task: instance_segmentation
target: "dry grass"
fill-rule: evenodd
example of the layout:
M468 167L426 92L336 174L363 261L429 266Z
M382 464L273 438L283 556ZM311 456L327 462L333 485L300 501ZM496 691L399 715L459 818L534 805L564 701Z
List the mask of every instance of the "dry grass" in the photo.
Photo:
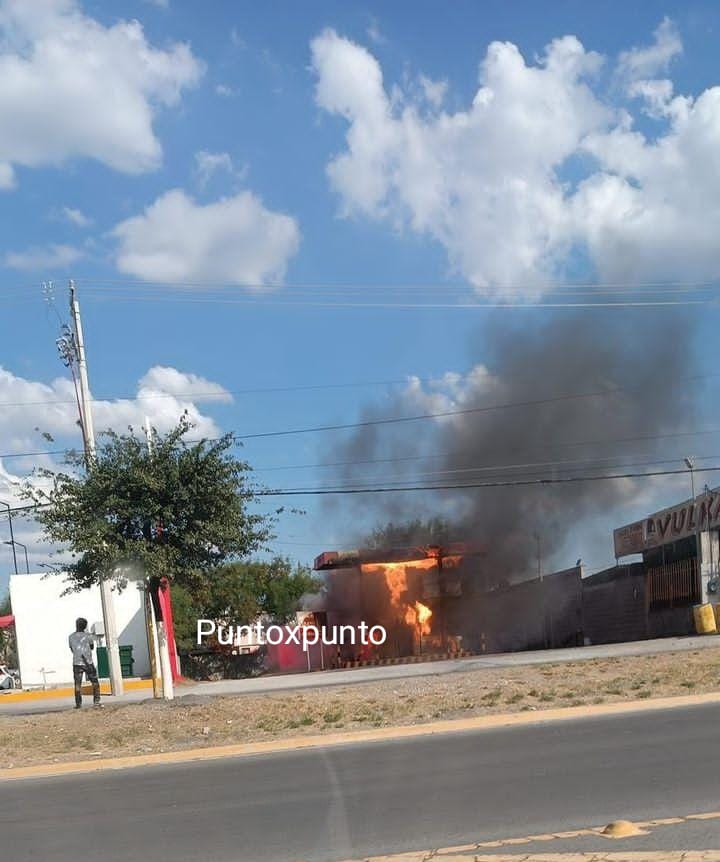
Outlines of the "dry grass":
M0 764L5 767L83 759L93 756L110 757L263 740L348 729L427 723L437 720L506 712L531 711L560 706L576 706L719 690L720 647L699 651L500 669L483 669L451 674L291 692L207 698L181 696L172 703L150 702L47 714L0 717Z

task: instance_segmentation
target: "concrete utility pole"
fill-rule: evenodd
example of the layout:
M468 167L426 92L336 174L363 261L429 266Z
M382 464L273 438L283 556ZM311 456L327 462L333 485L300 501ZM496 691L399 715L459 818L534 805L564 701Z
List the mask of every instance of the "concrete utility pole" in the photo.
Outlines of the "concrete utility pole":
M153 605L150 601L151 623L154 627L151 649L157 650L156 655L159 664L162 686L163 699L174 700L174 690L166 625L164 620L160 620L155 617ZM151 458L154 451L152 429L149 417L145 416L144 427L148 449Z
M12 520L12 511L9 503L0 500L0 505L7 507L10 538L10 543L12 546L14 573L18 575L17 559Z
M96 455L96 448L84 343L79 304L76 294L74 282L71 280L69 284L70 298L70 309L73 323L75 340L75 353L78 369L80 392L80 407L86 458L88 465L94 462ZM124 688L119 653L117 630L111 585L104 572L99 572L99 582L111 689L112 695L119 696L123 694Z

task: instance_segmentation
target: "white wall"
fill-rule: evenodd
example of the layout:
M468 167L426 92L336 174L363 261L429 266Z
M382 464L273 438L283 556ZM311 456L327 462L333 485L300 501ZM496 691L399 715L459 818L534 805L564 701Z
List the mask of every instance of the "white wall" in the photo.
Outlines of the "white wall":
M43 686L42 668L45 668L47 684L51 686L72 683L72 656L68 646L68 636L74 630L76 617L86 617L90 626L102 620L100 592L97 586L63 596L67 583L64 574L11 575L10 580L10 592L16 632L22 687ZM149 676L150 668L144 617L143 593L131 582L119 595L115 589L113 594L120 645L133 645L134 676Z

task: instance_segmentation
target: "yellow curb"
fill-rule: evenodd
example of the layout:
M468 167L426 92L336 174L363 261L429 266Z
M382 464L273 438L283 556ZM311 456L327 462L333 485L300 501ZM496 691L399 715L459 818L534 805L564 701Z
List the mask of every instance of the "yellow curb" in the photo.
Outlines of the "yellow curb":
M605 862L720 862L720 850L687 851L680 850L603 852L575 852L534 854L530 857L526 854L465 855L462 851L451 856L443 855L443 862L530 862ZM342 860L345 862L426 862L438 858L439 851L427 850ZM467 851L472 852L474 845L467 845Z
M342 732L324 735L318 734L257 742L110 758L0 769L0 780L50 776L157 765L285 752L289 751L412 738L451 733L498 729L596 717L621 715L720 703L720 692L589 706L558 708L527 712L480 716L472 718L445 720L424 724Z
M49 699L72 698L74 694L74 688L69 686L60 688L11 692L0 695L0 707L4 704ZM124 684L125 690L131 690L152 689L152 679L125 679ZM100 694L111 695L110 682L100 682ZM92 687L86 684L82 686L82 694L92 694Z
M557 832L552 834L552 838L557 839L563 839L587 836L593 834L593 830L589 829L581 829L577 830L573 830L561 832Z
M720 862L720 850L688 851L663 850L663 851L630 851L608 853L591 852L532 854L532 862L599 862L664 862ZM528 855L503 855L476 855L472 857L463 857L468 862L521 862L528 859ZM389 855L386 859L390 862L396 858Z
M507 838L419 851L412 851L343 861L348 862L415 862L442 858L443 862L527 862L615 862L720 862L720 850L679 851L624 851L620 853L610 853L594 851L581 851L554 853L538 853L515 855L501 853L490 856L477 855L477 851L483 848L497 848L540 841L585 836L620 837L649 834L639 828L651 823L664 826L695 820L720 818L720 811L690 814L644 822L617 821L605 827L596 827L535 835L519 838ZM606 832L610 826L618 834L611 836Z
M639 826L654 826L673 825L684 822L685 818L679 817L670 817L672 818L655 819L636 824Z

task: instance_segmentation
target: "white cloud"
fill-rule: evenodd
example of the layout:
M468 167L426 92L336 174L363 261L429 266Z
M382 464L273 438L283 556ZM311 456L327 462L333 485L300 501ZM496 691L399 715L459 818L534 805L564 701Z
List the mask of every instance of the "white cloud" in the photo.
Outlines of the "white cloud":
M186 411L194 427L188 439L219 436L221 432L213 419L199 409L198 405L203 402L228 402L233 399L221 385L192 373L183 372L171 367L155 366L150 368L137 383L137 401L129 398L98 399L93 401L93 418L97 432L112 429L125 434L129 425L141 433L146 415L161 434L170 431ZM21 377L0 366L0 454L64 451L67 446L81 447L77 407L73 387L69 378L60 377L48 383ZM0 458L0 498L14 506L22 505L19 490L20 483L37 466L57 468L59 455L30 455L23 458ZM16 538L27 544L37 559L47 560L51 547L38 545L39 535L36 526L17 517L15 524ZM51 434L55 441L44 439L43 433Z
M554 251L568 241L562 187L555 172L577 149L580 139L608 121L608 113L584 81L596 71L601 61L571 36L553 41L539 66L527 66L515 45L493 42L480 69L481 86L468 110L425 116L411 100L399 104L386 94L380 65L368 51L328 30L312 42L313 64L318 77L316 98L321 109L342 115L349 123L346 150L334 158L328 166L329 181L341 197L344 213L393 220L443 243L453 265L479 287L538 281L554 269Z
M122 432L130 425L141 429L146 415L161 433L175 426L185 409L197 426L195 436L216 436L220 433L214 421L200 412L196 405L202 402L230 402L233 398L221 385L197 375L166 366L152 366L138 382L135 399L93 397L94 423L97 431L112 429ZM46 445L39 437L39 432L46 432L57 438L77 436L77 408L73 386L70 378L60 377L48 383L23 378L0 366L0 452L59 448L57 444Z
M61 211L62 216L65 220L74 225L81 228L89 227L94 221L78 209L69 207L63 207Z
M141 214L120 223L112 232L120 243L116 262L120 271L151 281L224 283L236 285L260 285L283 280L289 258L296 253L299 243L299 231L296 221L290 216L268 210L255 195L247 191L204 205L198 204L181 189L174 189L163 194Z
M441 89L434 110L427 111L427 87L387 87L379 62L367 49L327 29L311 44L318 107L347 121L346 143L326 167L330 184L339 196L342 215L369 218L432 238L445 248L451 267L484 292L538 291L547 283L561 279L576 251L586 252L599 275L621 279L720 278L720 87L710 87L697 96L674 96L672 82L650 77L664 70L682 46L672 22L663 21L650 48L636 48L621 55L614 69L629 90L607 94L597 73L604 60L570 35L553 40L536 63L528 64L514 44L492 42L480 67L478 90L468 107L452 112L440 109ZM639 131L632 109L650 116L659 125L647 133ZM641 98L628 106L625 93Z
M61 244L52 244L47 246L35 246L20 252L9 252L5 255L3 263L6 267L26 271L36 271L60 269L64 269L76 262L83 257L83 251L73 246Z
M215 90L216 94L223 97L231 97L234 93L233 89L228 85L220 83L216 85Z
M165 366L153 366L140 380L138 386L138 395L143 398L159 395L170 395L180 398L191 398L195 403L210 402L219 402L228 403L233 400L231 394L222 386L195 374L181 372L174 368Z
M377 19L373 17L366 31L368 38L375 44L379 46L387 44L387 40L381 31L379 23Z
M434 108L440 108L445 97L448 87L447 80L435 81L422 74L419 79L420 84L426 99Z
M13 189L16 184L14 172L12 166L6 162L0 162L0 191Z
M215 153L203 150L195 153L196 173L201 188L205 187L215 174L219 172L224 172L237 181L243 179L247 173L246 169L236 169L231 157L227 152Z
M197 83L203 68L186 44L175 43L161 50L150 45L138 21L119 21L108 28L83 13L75 0L1 0L0 5L0 187L8 182L7 172L13 165L34 166L61 163L68 159L82 157L95 159L121 172L138 173L156 168L162 160L162 148L152 128L157 108L178 103L182 90Z
M681 39L676 27L672 21L666 17L656 29L654 33L654 43L648 47L637 48L621 53L618 62L618 71L621 76L630 81L652 78L661 72L666 72L672 59L681 54L683 48Z

